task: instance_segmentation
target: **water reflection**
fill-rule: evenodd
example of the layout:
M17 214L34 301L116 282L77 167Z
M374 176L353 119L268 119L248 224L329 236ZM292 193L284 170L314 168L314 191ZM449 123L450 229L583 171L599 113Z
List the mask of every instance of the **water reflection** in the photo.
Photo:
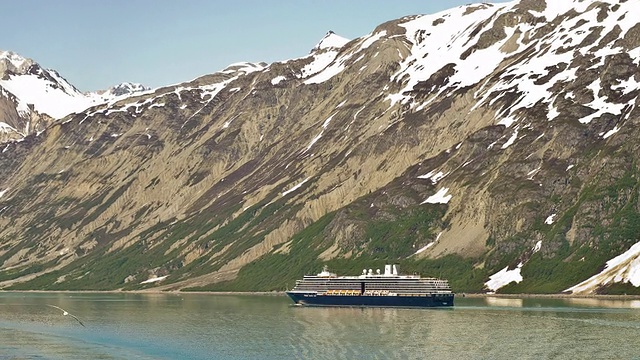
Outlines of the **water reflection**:
M564 300L568 304L572 306L590 307L611 308L632 308L636 309L640 308L640 300L616 299L589 298L568 298Z
M445 357L507 359L515 357L542 358L631 358L638 355L633 343L640 335L640 301L612 299L483 298L459 298L454 309L334 308L314 308L296 307L284 296L226 296L187 294L81 294L59 293L0 293L0 357L17 358L76 359L98 358L114 359L279 359L283 358L344 359L432 358ZM78 316L86 324L85 328L44 304L59 306Z
M294 307L292 312L296 335L291 345L298 358L356 358L361 354L365 353L375 358L385 358L396 357L405 352L398 348L396 354L390 351L391 345L406 337L411 333L416 332L428 335L429 327L423 327L423 322L407 323L410 310L387 308L310 308ZM320 353L316 352L319 348L323 349Z
M488 297L485 298L485 302L488 306L511 307L522 307L523 305L523 299L515 298Z

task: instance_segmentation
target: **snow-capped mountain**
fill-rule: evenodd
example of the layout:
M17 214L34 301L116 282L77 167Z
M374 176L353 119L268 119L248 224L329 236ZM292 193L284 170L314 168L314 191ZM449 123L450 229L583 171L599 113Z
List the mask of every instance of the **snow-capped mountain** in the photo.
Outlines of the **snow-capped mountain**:
M349 40L336 34L330 30L319 42L317 45L312 48L311 53L316 52L320 50L333 49L338 49L342 47L349 42Z
M55 119L62 118L70 113L83 110L91 105L91 100L70 84L54 70L44 69L32 60L24 58L12 52L0 52L0 61L13 66L7 66L0 80L0 86L12 94L18 99L21 113L29 113L28 104L33 105L33 110L39 113L47 115Z
M240 63L189 82L143 92L134 97L82 110L56 123L43 135L3 147L0 159L0 256L5 270L0 286L57 289L180 289L275 290L328 262L337 272L394 261L409 271L448 277L455 291L640 293L637 286L640 197L638 161L640 73L640 12L631 0L524 0L497 4L472 4L429 15L416 15L384 23L365 36L349 41L330 32L305 57L269 64Z
M32 133L36 133L43 130L51 120L47 115L39 114L33 111L33 106L22 100L0 84L0 143L8 141L19 140ZM25 73L34 66L34 61L24 58L12 52L0 51L0 81L5 81L13 74Z
M82 93L72 85L55 70L42 68L38 63L9 51L0 51L0 87L14 96L17 101L19 114L28 115L32 111L49 116L54 119L60 119L72 113L80 112L90 107L121 99L134 93L150 90L139 84L123 83L105 91Z
M9 51L0 51L0 73L4 74L8 71L14 73L22 73L26 71L33 63L32 59L27 59L13 52Z

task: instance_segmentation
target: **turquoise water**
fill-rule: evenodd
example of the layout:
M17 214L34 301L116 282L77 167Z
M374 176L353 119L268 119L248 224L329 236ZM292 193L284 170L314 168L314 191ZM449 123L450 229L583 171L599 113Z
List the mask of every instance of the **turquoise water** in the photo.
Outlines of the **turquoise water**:
M169 294L30 293L0 293L0 359L277 359L286 358L309 359L436 359L445 358L476 359L640 359L640 301L581 299L482 299L458 298L454 309L315 308L294 307L285 296ZM81 326L76 320L47 305L58 306L77 316L87 327Z

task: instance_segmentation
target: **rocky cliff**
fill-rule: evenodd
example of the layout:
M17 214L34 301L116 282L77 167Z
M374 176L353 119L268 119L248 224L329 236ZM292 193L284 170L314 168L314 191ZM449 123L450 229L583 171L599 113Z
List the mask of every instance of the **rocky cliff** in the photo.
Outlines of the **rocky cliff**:
M269 64L240 63L189 82L98 105L53 122L43 133L4 143L0 159L0 287L19 289L133 289L278 290L327 263L335 272L356 272L395 261L408 271L449 278L455 291L637 293L640 220L638 198L638 112L640 44L639 13L631 1L524 0L499 5L483 4L463 6L437 14L408 17L382 24L365 37L347 41L330 32L306 57Z

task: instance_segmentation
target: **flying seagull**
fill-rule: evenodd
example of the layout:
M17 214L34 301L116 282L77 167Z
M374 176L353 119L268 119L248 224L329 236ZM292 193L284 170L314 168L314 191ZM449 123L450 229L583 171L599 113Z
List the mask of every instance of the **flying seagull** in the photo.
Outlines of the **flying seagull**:
M75 319L78 323L84 327L86 326L74 315L59 307L54 305L46 304L44 305L57 309L61 310L63 312L63 316L70 316Z

